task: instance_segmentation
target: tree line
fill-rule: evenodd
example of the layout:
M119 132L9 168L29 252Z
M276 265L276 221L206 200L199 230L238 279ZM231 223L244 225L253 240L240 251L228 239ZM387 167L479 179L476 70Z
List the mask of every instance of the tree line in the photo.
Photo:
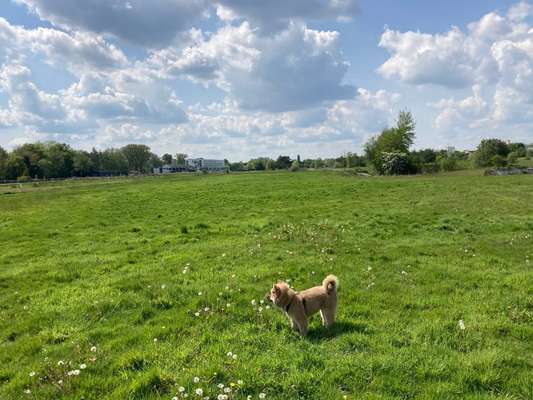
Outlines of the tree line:
M149 146L138 144L129 144L121 148L112 148L101 151L95 149L91 151L77 150L64 143L51 142L39 143L25 144L17 147L10 152L0 147L0 180L20 180L76 177L124 175L134 173L149 173L154 168L160 167L166 163L184 163L188 155L179 153L174 156L170 154L165 154L161 157L151 151Z
M515 164L520 158L533 156L524 143L508 143L498 139L483 139L475 151L454 151L429 149L411 150L415 137L416 124L411 112L403 111L399 113L395 126L384 128L380 134L372 138L366 144L362 155L350 152L335 158L301 159L299 155L294 159L289 156L281 155L275 159L267 157L254 158L246 162L225 163L234 171L290 170L330 168L354 168L371 173L386 175L428 173L478 167L501 167ZM158 155L152 152L149 146L138 144L129 144L123 147L88 151L74 149L67 144L54 142L22 144L8 152L0 146L0 180L21 180L97 176L125 175L135 173L147 173L165 164L184 165L187 155L182 153Z
M519 158L532 157L532 151L527 149L526 145L522 143L507 143L499 139L483 139L475 151L435 150L430 148L419 150L411 150L415 137L415 131L416 125L412 114L407 111L400 111L395 126L384 128L380 134L372 138L365 144L364 153L360 155L349 152L344 155L334 158L301 160L299 155L295 160L285 156L279 156L276 160L265 157L252 159L247 162L230 163L230 167L233 171L282 169L297 170L301 168L357 168L363 171L383 175L392 175L426 173L433 173L441 171L449 171L479 167L502 167L515 164Z

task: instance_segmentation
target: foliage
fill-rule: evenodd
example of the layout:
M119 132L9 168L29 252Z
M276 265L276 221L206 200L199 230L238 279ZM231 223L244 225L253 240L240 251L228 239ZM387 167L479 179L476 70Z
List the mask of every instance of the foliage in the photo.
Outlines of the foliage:
M161 158L164 164L172 164L173 160L173 158L171 154L165 153Z
M185 165L186 161L186 160L188 157L188 155L184 153L177 153L176 156L176 164L179 165Z
M274 164L276 169L285 169L285 170L290 168L292 164L292 161L290 157L288 156L284 156L280 155L275 162L275 164Z
M481 141L476 151L475 159L476 165L480 167L495 166L494 162L498 162L501 163L501 158L505 159L510 151L508 145L503 141L499 139L486 139Z
M411 112L400 111L397 122L395 127L384 129L379 136L371 138L365 145L365 153L366 157L374 167L379 174L389 174L391 165L382 165L385 160L393 161L389 155L384 156L384 153L409 154L409 149L414 140L415 134L415 122ZM394 160L400 160L399 156L395 156ZM400 164L405 162L401 161Z
M121 150L127 162L128 168L129 171L142 172L147 172L149 168L149 163L151 156L150 148L148 146L139 144L129 144L121 148Z
M330 171L302 173L235 174L212 176L173 175L156 178L129 178L45 183L0 186L0 207L0 398L7 400L32 399L172 399L183 385L189 399L199 399L194 390L203 388L204 396L217 399L217 384L244 381L233 399L259 398L259 392L267 393L266 400L317 399L531 399L531 344L533 336L533 317L531 302L533 250L533 187L530 176L510 176L503 179L484 178L476 171L437 176L362 178ZM321 328L318 314L311 319L309 336L303 340L293 333L283 312L259 303L274 282L287 279L299 291L318 284L331 272L340 278L338 322L329 330ZM67 375L84 364L79 375Z
M299 170L300 168L300 162L299 164L298 160L294 160L291 165L290 170L291 172L295 172Z
M437 156L437 160L436 161L441 171L448 171L446 172L457 170L458 166L457 158L453 155L443 154L441 154Z
M381 170L383 175L400 175L409 174L412 170L408 153L394 152L381 152Z

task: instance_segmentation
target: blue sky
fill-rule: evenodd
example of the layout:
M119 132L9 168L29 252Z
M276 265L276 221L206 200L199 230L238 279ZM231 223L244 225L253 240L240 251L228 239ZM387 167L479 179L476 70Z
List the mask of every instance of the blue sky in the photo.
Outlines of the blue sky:
M145 143L157 152L183 152L196 156L221 157L236 160L281 154L329 157L348 151L362 152L365 141L393 122L399 110L411 109L417 121L416 147L473 148L482 138L491 137L533 142L533 3L529 1L463 1L273 0L265 3L242 0L90 0L81 3L68 0L13 0L0 3L0 145L9 149L28 141L59 140L84 149L122 146L127 143Z

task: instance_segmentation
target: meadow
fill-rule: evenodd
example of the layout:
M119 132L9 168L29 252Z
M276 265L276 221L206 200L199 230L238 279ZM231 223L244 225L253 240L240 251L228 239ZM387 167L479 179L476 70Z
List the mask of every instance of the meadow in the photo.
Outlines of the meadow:
M0 186L0 399L230 399L533 399L533 176L484 177L480 171L414 177L366 178L339 171L315 172L274 172L219 175L182 175ZM262 301L274 282L286 279L296 290L319 284L328 272L336 274L340 280L338 321L330 330L322 329L318 315L311 320L309 337L301 338L290 330L286 315Z

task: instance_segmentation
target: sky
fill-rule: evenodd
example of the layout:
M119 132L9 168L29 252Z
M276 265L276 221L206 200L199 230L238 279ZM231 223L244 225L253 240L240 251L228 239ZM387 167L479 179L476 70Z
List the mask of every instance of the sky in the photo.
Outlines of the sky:
M264 156L334 157L349 151L361 153L367 140L395 122L399 110L411 110L417 123L415 147L473 149L482 138L496 138L533 143L533 1L479 0L435 2L424 0L93 0L2 0L0 4L0 145L8 150L27 142L55 140L83 149L117 147L130 143L144 143L157 153L185 153L195 157L225 158L235 161Z

